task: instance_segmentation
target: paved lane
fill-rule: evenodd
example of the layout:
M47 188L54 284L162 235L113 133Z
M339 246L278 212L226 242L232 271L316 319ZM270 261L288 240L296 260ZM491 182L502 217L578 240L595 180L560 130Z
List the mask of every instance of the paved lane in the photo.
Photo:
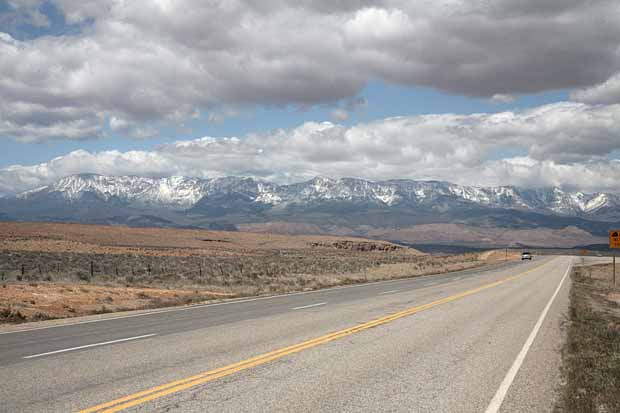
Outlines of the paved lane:
M271 297L242 299L207 305L140 313L119 318L113 317L92 322L57 326L52 328L37 329L7 334L0 333L0 366L20 361L24 357L70 348L152 334L163 335L196 330L219 325L281 314L302 307L325 303L335 304L372 298L386 290L410 291L435 285L443 284L468 277L477 277L489 273L495 273L497 268L504 270L514 267L515 262L490 266L482 270L469 270L447 274L365 284Z
M539 259L531 263L513 264L503 268L328 290L314 293L280 297L4 335L0 335L0 376L12 378L0 387L1 411L69 411L89 407L149 388L211 370L389 315L440 301L432 307L279 358L133 407L141 411L416 411L485 411L567 269L569 258ZM547 382L537 385L537 393L544 394L536 404L551 404L557 360L547 363L530 363L546 351L552 355L562 335L555 333L565 306L568 282L560 289L521 368L507 394L503 408L518 412L523 403L523 395L531 391L520 372ZM26 359L28 355L125 338L137 337L149 334L153 336ZM464 291L476 291L464 296Z

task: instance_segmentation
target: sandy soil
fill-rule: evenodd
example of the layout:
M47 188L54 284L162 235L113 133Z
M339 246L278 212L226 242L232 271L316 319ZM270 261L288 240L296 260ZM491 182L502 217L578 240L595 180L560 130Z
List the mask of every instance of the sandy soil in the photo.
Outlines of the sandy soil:
M230 298L233 294L200 290L173 290L149 288L117 287L91 285L72 283L8 283L0 287L0 321L18 322L82 316L84 315L178 305L194 303L219 298Z
M601 265L576 266L571 276L572 280L570 307L567 313L567 338L562 350L562 360L563 385L560 389L561 398L555 411L568 412L620 412L620 394L617 387L620 382L620 312L618 288L612 285L612 264Z
M602 281L607 284L610 290L605 294L605 298L610 301L620 305L620 264L616 264L616 289L613 288L613 271L612 264L597 264L593 265L589 265L580 267L580 274L587 278L591 278L598 281Z
M470 268L505 259L504 251L443 256L430 256L413 249L386 242L358 238L325 236L279 235L216 231L121 227L47 223L0 223L0 322L20 322L194 303L215 298L271 294L317 289L339 285L431 274ZM509 258L518 260L518 255L513 253Z
M111 226L53 223L30 223L0 222L0 249L15 251L33 251L117 254L133 253L142 255L163 256L187 256L199 254L209 256L254 255L262 252L283 249L307 249L313 244L326 247L338 241L360 242L361 238L303 235L283 235L237 232L157 228L133 228L121 226ZM365 240L379 246L395 245L387 242ZM408 253L416 253L416 250L408 249Z

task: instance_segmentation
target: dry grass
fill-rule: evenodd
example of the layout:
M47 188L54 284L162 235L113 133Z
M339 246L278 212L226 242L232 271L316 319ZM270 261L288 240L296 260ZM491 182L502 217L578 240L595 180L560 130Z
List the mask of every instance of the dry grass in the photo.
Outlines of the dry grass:
M519 251L510 250L506 252L505 250L489 250L479 254L479 258L484 261L492 261L513 260L521 260L521 252Z
M338 285L423 275L476 267L490 261L504 259L501 253L469 254L435 257L387 242L345 237L295 236L193 230L113 227L88 225L32 223L0 223L0 286L0 321L20 321L71 316L128 309L180 304L212 298L218 293L233 297L318 289ZM76 298L76 290L83 300L68 304L71 310L53 303ZM116 297L112 292L126 291L124 298Z
M619 300L620 296L611 284L611 265L597 265L589 267L576 267L572 275L573 282L570 295L570 320L567 339L563 351L563 373L565 380L561 402L556 410L570 412L620 412L620 337L620 309Z
M19 322L71 317L120 311L152 308L195 303L218 298L228 298L231 294L199 290L172 290L149 288L110 287L69 283L32 283L15 283L5 284L0 295L0 322Z
M267 251L308 249L310 243L325 244L329 247L331 243L343 241L360 242L360 238L302 235L286 235L183 229L157 228L133 228L121 226L112 226L54 223L34 223L0 222L0 248L13 251L62 252L97 254L136 254L154 256L188 256L197 254L209 257L248 255L255 255ZM369 241L377 245L394 245L383 241Z

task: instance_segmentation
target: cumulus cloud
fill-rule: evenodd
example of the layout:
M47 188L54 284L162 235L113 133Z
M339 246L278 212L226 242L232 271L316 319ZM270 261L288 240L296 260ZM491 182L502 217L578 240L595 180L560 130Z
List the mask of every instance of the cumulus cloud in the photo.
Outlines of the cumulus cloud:
M487 97L526 93L562 88L586 88L604 81L620 70L620 14L615 0L600 0L595 2L508 0L489 2L456 0L426 1L389 0L374 2L356 0L287 2L280 0L260 1L232 0L208 2L186 0L151 2L104 0L46 0L64 16L67 23L82 27L82 32L20 40L0 32L0 97L0 136L29 141L57 138L82 139L100 137L112 118L124 119L138 127L136 135L145 135L144 125L155 121L178 124L198 111L205 114L222 107L245 105L300 105L335 104L357 96L368 81L375 80L406 85L427 86L458 94ZM10 10L0 17L1 26L11 31L5 20L35 25L46 25L40 10L44 0L29 0L25 2L9 2Z
M588 88L574 91L571 94L571 98L574 100L592 104L615 104L620 103L620 71L602 83Z
M145 139L157 135L158 131L154 127L150 126L143 126L119 117L113 116L109 120L109 126L112 131L126 135L132 137L136 139Z
M609 191L618 193L620 189L618 182L620 178L620 160L603 160L596 162L573 163L561 164L551 161L541 161L526 157L511 158L488 162L481 167L477 177L478 181L496 185L500 182L508 182L514 185L527 187L558 186L573 190L600 191Z
M49 183L65 175L88 172L113 175L169 176L174 175L209 177L230 175L258 177L279 182L295 182L319 175L339 177L354 176L377 180L394 178L437 179L472 185L499 185L512 184L531 187L557 185L591 191L600 190L620 192L620 161L610 158L620 150L620 105L594 106L571 102L562 102L523 111L465 115L450 114L395 117L348 127L329 122L309 122L292 129L281 129L262 134L250 134L244 137L207 137L164 144L150 151L107 151L95 153L80 150L35 166L13 166L0 170L0 192L13 193Z
M496 103L504 104L507 103L511 103L515 101L515 97L513 95L507 94L495 94L490 98L491 102Z

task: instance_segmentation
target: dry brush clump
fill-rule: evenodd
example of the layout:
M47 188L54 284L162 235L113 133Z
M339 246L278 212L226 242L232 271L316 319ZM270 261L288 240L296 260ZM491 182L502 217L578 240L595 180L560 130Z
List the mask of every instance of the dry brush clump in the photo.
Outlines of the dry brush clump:
M570 295L569 322L567 337L563 350L563 373L565 384L562 389L562 396L556 410L570 412L620 412L620 327L620 296L611 283L611 265L586 267L576 267L572 274L572 283Z
M26 282L41 281L94 283L115 286L121 285L132 286L177 288L204 288L215 291L227 291L239 294L248 294L282 292L301 289L310 289L350 282L360 282L366 279L383 279L434 273L467 268L480 264L476 254L435 257L409 253L408 249L363 251L348 250L345 255L338 249L321 248L303 251L295 250L280 250L251 255L211 257L199 255L181 256L159 256L128 254L92 254L60 252L3 251L0 260L0 271L6 280ZM397 270L397 274L389 274Z
M0 234L0 285L12 287L34 283L40 284L39 290L31 288L32 294L44 294L43 288L53 289L60 298L92 294L90 303L78 303L59 312L47 310L41 312L41 317L56 317L139 308L184 304L211 298L217 293L239 296L290 292L370 281L423 275L470 268L485 263L478 254L461 254L449 256L429 256L412 249L386 242L343 237L301 236L217 232L199 230L150 229L60 224L0 223L0 229L7 230ZM23 317L30 319L42 304L30 305L27 298L20 304L6 299L0 319L18 321ZM161 289L180 292L178 297L157 295L150 290L127 296L124 302L112 293L94 292L90 286L106 287L113 291L119 288ZM10 293L0 287L0 301ZM195 291L192 299L186 291ZM77 294L72 285L78 285Z
M369 251L398 251L406 248L395 244L384 243L380 243L369 241L362 241L341 240L337 241L311 242L309 246L316 247L322 247L333 248L343 250L349 250L366 252Z
M24 282L6 284L0 297L0 322L9 323L17 323L79 316L140 309L156 308L191 304L219 298L229 298L230 294L220 293L203 290L175 290L151 288L115 287L87 284L65 283L51 283Z

